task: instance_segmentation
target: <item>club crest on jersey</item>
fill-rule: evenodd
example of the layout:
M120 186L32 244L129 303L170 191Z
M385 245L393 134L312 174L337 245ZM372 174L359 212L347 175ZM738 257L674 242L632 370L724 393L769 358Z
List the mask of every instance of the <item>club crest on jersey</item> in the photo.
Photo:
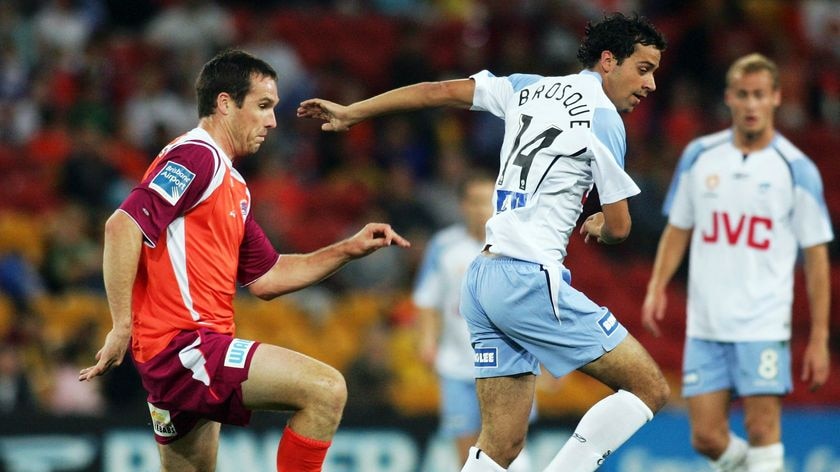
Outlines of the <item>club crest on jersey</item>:
M609 336L614 332L619 325L618 321L615 317L611 312L608 311L599 319L598 324L604 333Z
M718 186L720 182L720 179L718 175L714 174L707 176L705 180L705 184L708 190L710 191L714 191Z
M229 346L225 357L224 366L238 368L244 368L248 353L254 344L254 341L244 340L236 338L235 337Z
M183 165L173 162L167 162L154 178L150 182L149 187L163 197L170 204L175 205L187 189L194 179L195 174Z
M158 408L148 402L148 405L152 421L152 424L155 434L162 437L174 437L177 433L175 427L171 421L171 416L168 410Z
M474 367L493 368L498 367L498 350L494 347L489 348L475 348L474 353Z

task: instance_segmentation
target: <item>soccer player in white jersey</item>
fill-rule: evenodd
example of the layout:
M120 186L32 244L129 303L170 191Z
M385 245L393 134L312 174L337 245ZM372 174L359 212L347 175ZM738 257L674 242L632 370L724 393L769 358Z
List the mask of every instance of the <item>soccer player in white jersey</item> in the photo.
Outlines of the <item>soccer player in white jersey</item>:
M830 287L827 243L834 238L824 199L820 174L812 161L773 128L774 113L781 99L777 66L761 54L750 54L735 61L727 73L725 100L733 118L732 128L696 139L686 147L673 178L664 208L669 220L661 238L643 307L642 324L657 336L666 310L666 286L679 266L690 243L686 341L683 364L683 394L688 400L693 448L710 459L715 471L779 472L783 470L783 446L781 442L781 397L792 390L790 348L794 266L798 249L802 248L811 316L810 336L803 360L802 378L814 390L826 382L829 372L829 351L828 347ZM728 413L734 395L743 398L747 442L730 431Z
M563 266L567 244L582 209L582 200L594 183L598 188L603 211L588 217L580 229L585 239L613 245L627 238L631 224L627 199L640 191L624 170L625 130L618 112L629 112L655 88L654 71L658 68L666 40L645 18L617 13L589 25L577 55L585 69L579 74L553 77L519 74L499 78L485 70L465 79L409 85L345 107L322 99L305 100L298 109L298 116L325 120L323 131L342 131L365 119L386 113L430 107L447 106L490 112L506 122L493 203L496 212L487 223L485 247L468 268L461 295L461 312L467 321L474 350L474 365L482 422L479 437L461 471L504 471L524 445L540 362L556 378L577 369L606 384L616 391L594 405L582 418L573 435L553 458L546 471L580 472L593 471L666 403L670 390L659 368L639 342L621 325L610 310L596 304L571 286L570 272Z
M441 397L439 435L454 442L461 462L467 458L469 449L477 439L481 423L475 384L473 362L474 354L467 325L459 310L462 280L468 266L485 245L485 224L494 212L491 202L494 191L495 177L485 172L473 172L461 182L458 190L462 221L436 232L429 242L416 280L412 297L418 313L418 331L421 358L438 373ZM534 471L524 448L508 470L518 472ZM531 420L536 420L536 409L532 408Z

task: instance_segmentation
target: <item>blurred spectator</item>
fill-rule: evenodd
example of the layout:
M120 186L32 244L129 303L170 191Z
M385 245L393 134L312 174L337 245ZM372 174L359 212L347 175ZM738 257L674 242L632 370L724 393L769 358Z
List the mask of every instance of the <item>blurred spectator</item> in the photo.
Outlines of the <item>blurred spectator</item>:
M55 364L52 376L53 382L51 391L46 405L50 413L61 415L77 415L100 416L105 413L105 402L101 392L101 379L85 382L79 382L79 372L87 359L92 357L96 349L92 346L91 341L97 338L90 333L98 333L99 324L93 318L85 323L81 324L57 350L55 357Z
M67 202L53 214L47 225L44 259L41 266L41 273L48 290L55 294L64 292L69 289L78 290L93 290L99 292L104 290L102 275L102 259L100 243L92 235L91 215L79 203Z
M377 322L368 329L363 335L362 351L350 364L345 370L348 392L348 397L345 409L345 416L355 419L387 418L394 415L389 388L393 379L393 364L389 349L390 329L382 322Z
M165 69L156 64L146 64L137 74L138 85L133 95L129 98L124 107L122 119L128 136L134 145L146 150L153 157L161 148L158 133L168 136L167 141L173 136L177 136L189 130L194 124L197 114L195 107L169 86Z
M97 218L111 212L128 192L132 185L124 181L117 168L110 161L107 155L106 141L101 131L94 127L86 124L81 124L79 129L74 130L73 151L71 155L59 169L58 186L62 196L83 205Z
M19 415L32 412L38 407L37 399L33 392L20 354L15 344L5 341L0 344L0 415Z
M215 2L203 0L170 0L147 24L145 32L145 39L151 44L168 51L176 56L187 55L196 52L205 59L209 57L215 51L231 44L235 36L235 29L231 13Z

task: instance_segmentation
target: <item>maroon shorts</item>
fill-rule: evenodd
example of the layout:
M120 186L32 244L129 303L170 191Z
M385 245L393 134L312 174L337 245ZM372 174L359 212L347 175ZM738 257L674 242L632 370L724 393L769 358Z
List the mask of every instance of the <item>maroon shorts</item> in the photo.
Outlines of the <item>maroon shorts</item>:
M174 338L165 349L146 362L135 362L147 394L155 437L158 443L166 445L188 434L202 418L222 423L243 426L250 421L251 411L243 405L241 385L247 379L252 357L259 343L239 339L202 328L196 331L183 331Z

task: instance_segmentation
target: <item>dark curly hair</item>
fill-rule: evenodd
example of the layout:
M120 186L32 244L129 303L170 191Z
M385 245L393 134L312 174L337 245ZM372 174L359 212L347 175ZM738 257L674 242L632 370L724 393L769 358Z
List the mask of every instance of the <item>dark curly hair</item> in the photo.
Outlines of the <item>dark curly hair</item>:
M237 106L241 108L245 97L250 89L252 76L270 77L277 81L277 74L271 66L262 60L242 50L230 49L218 54L204 65L196 82L197 103L199 118L213 115L218 94L226 92L231 96Z
M610 51L616 58L619 64L634 52L635 44L640 44L645 46L652 45L661 51L665 49L667 45L665 38L647 19L636 14L629 18L621 13L614 13L595 23L589 22L585 29L585 36L578 50L577 57L581 64L587 69L592 67L598 62L603 51Z

